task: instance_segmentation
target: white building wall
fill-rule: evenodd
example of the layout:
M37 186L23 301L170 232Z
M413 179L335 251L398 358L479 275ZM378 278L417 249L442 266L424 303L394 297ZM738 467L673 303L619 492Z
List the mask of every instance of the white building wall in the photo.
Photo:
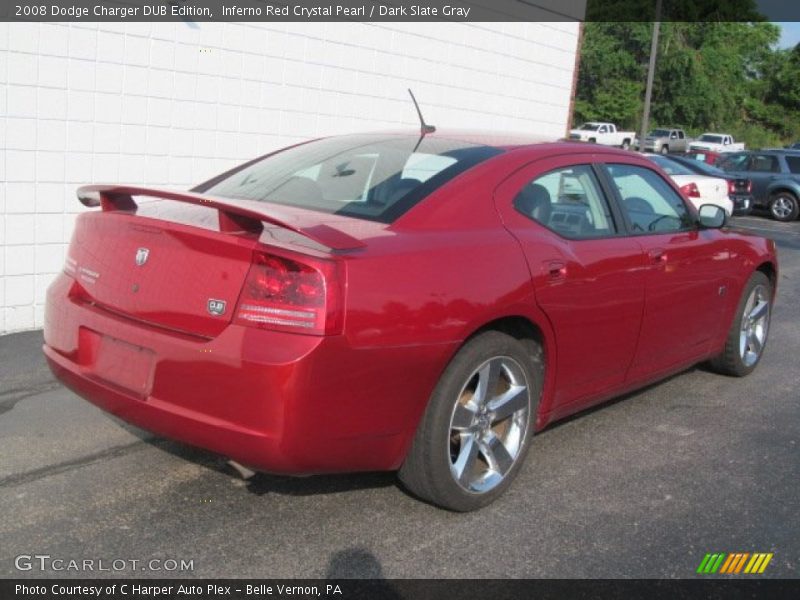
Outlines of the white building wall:
M412 87L428 121L442 127L519 131L561 137L566 129L579 29L577 23L330 23L196 24L0 23L0 334L42 326L45 288L61 268L75 218L82 208L73 194L77 186L93 182L125 182L186 188L258 154L310 137L349 132L417 126L416 115L405 88Z

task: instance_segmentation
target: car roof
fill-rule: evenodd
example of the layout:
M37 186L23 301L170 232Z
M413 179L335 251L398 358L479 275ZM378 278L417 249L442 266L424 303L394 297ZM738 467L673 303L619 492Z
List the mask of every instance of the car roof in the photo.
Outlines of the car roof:
M463 129L439 129L424 136L428 138L456 141L470 144L487 146L506 151L538 147L559 152L575 152L610 153L625 156L630 156L631 152L606 146L566 141L564 137L521 132L511 132ZM421 134L417 131L405 129L363 133L351 135L370 135L392 137L404 136L410 139L419 139Z
M784 155L782 154L796 155L800 154L800 150L787 149L779 148L767 148L758 150L754 149L735 152L727 153L728 154L746 154L750 155L754 154L769 155Z

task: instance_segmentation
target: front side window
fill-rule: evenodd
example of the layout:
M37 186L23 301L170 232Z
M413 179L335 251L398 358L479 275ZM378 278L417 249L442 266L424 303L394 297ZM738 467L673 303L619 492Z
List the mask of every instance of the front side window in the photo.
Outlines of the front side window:
M682 198L662 177L652 170L634 165L614 164L606 166L614 184L618 190L622 201L622 208L634 233L663 233L687 230L694 226L692 218Z
M570 239L588 239L612 235L617 232L608 203L590 166L586 165L579 165L557 169L537 177L525 185L514 199L514 206L517 211L557 233Z
M220 179L199 187L195 190L218 196L295 206L321 212L390 223L437 189L468 169L502 152L499 148L431 136L420 140L416 136L363 134L322 139L281 151Z

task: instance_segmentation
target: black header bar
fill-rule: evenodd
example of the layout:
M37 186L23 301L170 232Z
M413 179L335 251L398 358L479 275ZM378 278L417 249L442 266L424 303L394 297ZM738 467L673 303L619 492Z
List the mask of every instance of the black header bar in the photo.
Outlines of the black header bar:
M261 600L282 598L303 600L323 598L329 600L454 600L516 600L527 598L542 600L587 599L592 600L642 598L650 600L712 598L730 600L760 598L797 600L800 590L800 580L741 579L648 580L532 580L517 579L475 580L351 580L347 579L285 580L249 580L239 579L209 580L175 579L171 580L77 579L0 580L0 598L7 600L37 599L41 600L92 599L113 600L199 600L214 599L237 600Z
M137 22L155 22L184 21L196 23L211 22L312 22L335 21L377 22L503 22L654 21L656 0L339 0L335 1L281 0L4 0L0 9L0 21ZM796 0L662 0L661 21L800 21L800 3Z

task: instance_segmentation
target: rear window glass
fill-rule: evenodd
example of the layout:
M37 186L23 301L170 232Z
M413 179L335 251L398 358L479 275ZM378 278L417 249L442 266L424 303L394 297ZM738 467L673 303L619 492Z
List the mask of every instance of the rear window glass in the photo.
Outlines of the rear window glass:
M259 161L209 185L200 186L197 190L216 196L269 202L382 222L392 222L435 190L466 170L502 152L497 148L430 136L420 139L414 136L355 135L322 139L282 151Z
M794 174L800 174L800 156L786 156L785 159L787 163L790 172Z
M648 157L666 172L669 176L684 175L692 175L693 171L681 164L668 158L648 155Z
M714 177L723 178L726 176L724 171L707 163L699 161L693 161L693 164L689 165L681 161L674 161L685 166L689 169L695 172Z

